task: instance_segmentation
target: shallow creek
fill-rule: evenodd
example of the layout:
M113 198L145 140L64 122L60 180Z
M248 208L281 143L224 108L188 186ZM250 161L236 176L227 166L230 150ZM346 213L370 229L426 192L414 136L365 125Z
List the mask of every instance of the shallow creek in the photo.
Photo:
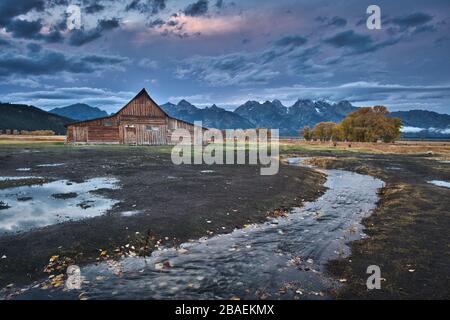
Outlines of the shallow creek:
M333 279L325 273L325 264L330 260L348 255L349 251L346 243L364 237L360 220L374 209L378 200L377 190L383 186L383 181L368 176L341 170L323 170L327 175L326 192L315 201L306 203L302 208L294 208L288 217L273 219L263 224L254 225L226 234L183 244L179 249L169 248L154 252L148 258L130 257L117 261L108 261L81 267L81 275L84 280L80 290L44 290L37 288L28 288L14 298L27 299L63 298L74 299L81 297L88 299L227 299L234 297L245 299L329 299L328 290L338 287L346 279ZM299 165L295 159L290 160L291 165Z

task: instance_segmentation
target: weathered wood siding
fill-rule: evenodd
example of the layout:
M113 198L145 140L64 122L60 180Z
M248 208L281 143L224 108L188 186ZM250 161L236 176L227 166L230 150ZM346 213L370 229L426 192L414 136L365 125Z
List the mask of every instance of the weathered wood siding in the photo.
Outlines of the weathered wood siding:
M87 142L87 127L79 127L73 126L75 127L69 127L68 130L67 141L70 142L79 142L83 143Z
M144 89L133 99L118 112L113 116L85 121L69 125L68 127L67 142L72 143L115 143L126 144L149 145L162 145L171 144L171 138L173 131L180 128L188 130L192 135L194 131L194 126L186 122L175 119L169 116L150 98Z
M88 133L87 137L88 137L87 142L107 143L108 142L119 142L119 127L117 126L88 126Z
M166 116L159 106L158 106L147 97L146 95L142 94L131 101L121 110L118 113L119 116L133 116L155 118L165 118Z

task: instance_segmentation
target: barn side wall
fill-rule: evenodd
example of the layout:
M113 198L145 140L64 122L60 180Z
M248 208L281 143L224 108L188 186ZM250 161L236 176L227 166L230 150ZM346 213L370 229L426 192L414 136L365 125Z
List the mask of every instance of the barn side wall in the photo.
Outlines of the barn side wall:
M187 130L193 135L195 125L167 116L158 105L145 94L140 94L132 100L116 114L113 116L81 122L73 124L68 126L67 135L67 143L95 143L116 144L149 145L163 145L172 144L171 140L174 130L181 128Z

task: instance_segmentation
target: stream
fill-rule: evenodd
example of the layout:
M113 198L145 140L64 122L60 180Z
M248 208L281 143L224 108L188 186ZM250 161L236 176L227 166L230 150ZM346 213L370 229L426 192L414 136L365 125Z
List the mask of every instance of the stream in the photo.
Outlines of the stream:
M300 208L294 208L288 217L276 218L262 224L257 224L225 234L186 243L179 248L168 248L153 252L149 258L130 257L117 261L107 261L81 267L81 275L84 279L80 290L70 290L56 289L45 290L35 287L27 288L14 299L111 299L228 299L232 298L249 299L330 299L329 291L340 286L347 279L334 279L325 273L326 263L333 259L349 256L348 242L364 237L361 219L374 209L378 200L378 189L383 187L383 181L368 176L341 170L323 170L327 175L326 192L315 201L306 203ZM289 161L293 165L301 165L293 161Z

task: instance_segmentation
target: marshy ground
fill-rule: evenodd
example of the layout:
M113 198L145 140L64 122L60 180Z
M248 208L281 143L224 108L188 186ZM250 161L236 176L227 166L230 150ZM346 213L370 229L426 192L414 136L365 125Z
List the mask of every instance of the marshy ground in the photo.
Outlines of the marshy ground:
M170 159L170 147L84 146L72 147L57 143L16 144L6 143L0 145L0 177L28 176L27 179L0 179L0 191L64 180L75 185L99 177L118 179L118 188L98 188L89 192L115 201L105 214L77 221L67 221L24 232L0 235L0 256L7 257L0 260L0 286L28 284L49 274L45 271L61 273L67 264L83 264L129 253L133 246L133 254L147 254L159 246L173 246L189 240L231 231L251 223L264 222L268 216L281 215L290 208L315 199L323 193L325 176L311 169L282 165L277 176L260 176L258 166L174 166ZM382 145L341 145L301 144L285 141L281 149L281 157L297 156L310 157L317 166L332 169L343 169L373 176L385 181L385 187L380 190L380 200L373 214L363 220L367 238L351 242L351 257L329 262L327 270L334 278L345 279L344 285L332 295L338 298L422 298L426 299L449 298L450 268L450 211L449 188L428 183L433 180L450 182L449 146L445 144L392 146ZM366 287L366 270L369 265L380 265L383 279L381 290L368 291ZM52 201L73 201L73 205L83 205L78 193L70 191L50 194ZM0 214L10 205L1 198L3 208ZM22 203L34 200L24 195Z

